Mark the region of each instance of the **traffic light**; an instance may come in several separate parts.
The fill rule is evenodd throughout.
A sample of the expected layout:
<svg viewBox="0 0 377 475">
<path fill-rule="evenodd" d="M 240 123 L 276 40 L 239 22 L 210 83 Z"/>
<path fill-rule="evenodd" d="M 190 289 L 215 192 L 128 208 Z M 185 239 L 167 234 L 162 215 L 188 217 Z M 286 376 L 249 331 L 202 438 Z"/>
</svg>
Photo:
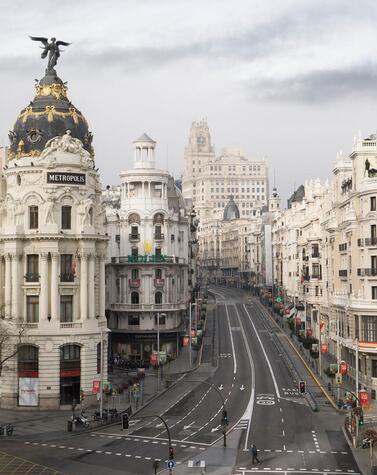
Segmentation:
<svg viewBox="0 0 377 475">
<path fill-rule="evenodd" d="M 122 428 L 124 429 L 128 429 L 129 427 L 129 417 L 127 413 L 123 413 L 125 414 L 122 414 Z"/>
<path fill-rule="evenodd" d="M 299 391 L 301 394 L 305 394 L 306 392 L 306 382 L 304 381 L 300 381 L 299 384 Z"/>
<path fill-rule="evenodd" d="M 228 425 L 229 423 L 228 417 L 227 415 L 227 411 L 225 410 L 223 410 L 222 415 L 222 424 L 224 425 Z"/>
<path fill-rule="evenodd" d="M 169 447 L 169 460 L 174 460 L 174 449 L 173 447 Z"/>
<path fill-rule="evenodd" d="M 361 412 L 359 418 L 359 426 L 363 426 L 364 424 L 364 417 L 363 412 Z"/>
</svg>

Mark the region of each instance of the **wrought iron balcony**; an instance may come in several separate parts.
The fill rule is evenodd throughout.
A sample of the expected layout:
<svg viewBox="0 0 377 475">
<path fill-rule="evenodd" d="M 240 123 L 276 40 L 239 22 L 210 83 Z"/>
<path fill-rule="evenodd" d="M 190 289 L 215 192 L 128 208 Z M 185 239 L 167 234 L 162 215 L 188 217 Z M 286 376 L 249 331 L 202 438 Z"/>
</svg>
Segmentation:
<svg viewBox="0 0 377 475">
<path fill-rule="evenodd" d="M 39 282 L 39 274 L 37 273 L 26 273 L 25 276 L 25 281 L 28 282 Z"/>
<path fill-rule="evenodd" d="M 377 268 L 358 268 L 357 271 L 357 275 L 362 277 L 367 276 L 377 276 Z"/>
<path fill-rule="evenodd" d="M 63 282 L 74 282 L 74 277 L 76 276 L 72 273 L 61 273 L 60 276 L 60 281 Z"/>
<path fill-rule="evenodd" d="M 132 241 L 139 241 L 140 239 L 140 234 L 138 233 L 130 233 L 129 236 L 129 240 Z"/>
<path fill-rule="evenodd" d="M 154 233 L 154 240 L 159 241 L 165 240 L 164 239 L 164 233 Z"/>
<path fill-rule="evenodd" d="M 347 277 L 348 272 L 347 269 L 341 269 L 343 270 L 339 270 L 339 277 Z"/>
<path fill-rule="evenodd" d="M 370 246 L 377 246 L 377 237 L 373 237 L 369 238 L 362 238 L 358 239 L 358 245 L 359 247 Z"/>
</svg>

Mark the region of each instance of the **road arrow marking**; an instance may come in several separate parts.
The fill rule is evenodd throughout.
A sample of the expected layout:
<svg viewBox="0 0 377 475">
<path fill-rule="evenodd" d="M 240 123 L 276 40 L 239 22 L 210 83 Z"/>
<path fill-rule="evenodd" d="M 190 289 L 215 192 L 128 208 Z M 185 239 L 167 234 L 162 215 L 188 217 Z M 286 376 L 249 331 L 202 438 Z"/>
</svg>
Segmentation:
<svg viewBox="0 0 377 475">
<path fill-rule="evenodd" d="M 163 427 L 163 423 L 160 423 L 156 425 L 155 428 L 159 428 Z"/>
<path fill-rule="evenodd" d="M 188 425 L 186 425 L 184 426 L 184 430 L 186 430 L 190 428 L 191 428 L 191 426 L 196 422 L 194 421 Z"/>
<path fill-rule="evenodd" d="M 217 431 L 221 426 L 222 425 L 218 425 L 217 427 L 211 429 L 211 433 Z"/>
<path fill-rule="evenodd" d="M 240 388 L 240 389 L 242 392 L 245 388 L 243 384 L 242 384 Z"/>
<path fill-rule="evenodd" d="M 222 383 L 218 388 L 220 391 L 222 390 L 224 386 L 223 385 Z"/>
</svg>

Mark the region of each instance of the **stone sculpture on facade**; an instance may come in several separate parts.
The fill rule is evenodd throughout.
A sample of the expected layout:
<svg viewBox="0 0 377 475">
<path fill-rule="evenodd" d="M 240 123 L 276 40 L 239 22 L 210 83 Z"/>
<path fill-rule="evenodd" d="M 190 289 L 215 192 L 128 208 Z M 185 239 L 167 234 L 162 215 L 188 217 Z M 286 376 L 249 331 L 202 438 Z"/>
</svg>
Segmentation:
<svg viewBox="0 0 377 475">
<path fill-rule="evenodd" d="M 54 205 L 54 201 L 52 198 L 48 198 L 44 205 L 45 211 L 45 224 L 55 224 L 55 222 L 53 214 Z"/>
<path fill-rule="evenodd" d="M 83 143 L 78 139 L 71 137 L 71 131 L 67 130 L 63 136 L 58 136 L 48 141 L 41 155 L 42 159 L 47 157 L 53 153 L 59 150 L 65 152 L 72 153 L 87 159 L 91 159 L 90 154 L 83 147 Z"/>
<path fill-rule="evenodd" d="M 365 169 L 367 173 L 369 178 L 371 178 L 377 176 L 377 170 L 376 168 L 372 168 L 369 166 L 371 166 L 370 162 L 367 157 L 367 159 L 365 161 Z"/>
</svg>

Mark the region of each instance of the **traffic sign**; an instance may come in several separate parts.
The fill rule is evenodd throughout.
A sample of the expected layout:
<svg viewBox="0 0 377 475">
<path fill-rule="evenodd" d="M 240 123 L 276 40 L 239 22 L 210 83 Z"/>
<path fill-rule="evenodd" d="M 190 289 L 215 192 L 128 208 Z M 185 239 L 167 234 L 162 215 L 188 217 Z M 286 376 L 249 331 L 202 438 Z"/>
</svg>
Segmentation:
<svg viewBox="0 0 377 475">
<path fill-rule="evenodd" d="M 169 469 L 173 469 L 175 467 L 175 463 L 174 460 L 169 460 L 167 463 L 167 468 Z"/>
</svg>

